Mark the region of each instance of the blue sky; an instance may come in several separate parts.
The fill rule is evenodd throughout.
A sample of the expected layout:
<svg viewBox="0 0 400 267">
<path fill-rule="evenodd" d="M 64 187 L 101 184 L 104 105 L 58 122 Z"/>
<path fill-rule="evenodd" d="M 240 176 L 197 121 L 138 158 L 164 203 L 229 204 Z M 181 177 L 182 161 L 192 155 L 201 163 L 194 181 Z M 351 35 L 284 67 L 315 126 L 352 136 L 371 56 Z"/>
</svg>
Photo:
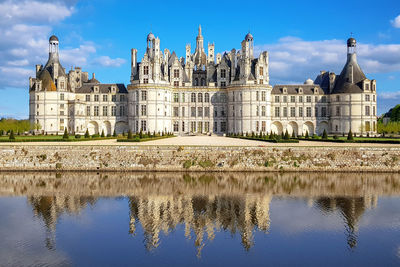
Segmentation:
<svg viewBox="0 0 400 267">
<path fill-rule="evenodd" d="M 0 116 L 25 118 L 29 116 L 28 78 L 34 75 L 35 64 L 45 64 L 48 54 L 47 46 L 49 35 L 56 34 L 60 40 L 61 63 L 67 70 L 74 66 L 79 66 L 90 73 L 95 72 L 96 78 L 103 82 L 116 82 L 128 84 L 130 75 L 130 48 L 137 48 L 140 60 L 146 45 L 146 36 L 151 31 L 161 39 L 161 48 L 176 52 L 180 56 L 184 56 L 185 44 L 191 43 L 194 50 L 198 24 L 202 25 L 205 43 L 214 41 L 217 53 L 240 47 L 240 43 L 248 31 L 253 33 L 256 53 L 267 49 L 270 54 L 270 81 L 272 85 L 279 83 L 301 83 L 308 78 L 314 79 L 320 70 L 329 70 L 339 74 L 346 60 L 346 49 L 345 42 L 352 32 L 358 43 L 358 60 L 368 78 L 377 80 L 378 98 L 378 112 L 382 113 L 400 102 L 400 3 L 394 0 L 371 1 L 371 0 L 322 2 L 318 1 L 192 1 L 188 2 L 170 1 L 63 0 L 58 1 L 14 0 L 0 0 Z"/>
</svg>

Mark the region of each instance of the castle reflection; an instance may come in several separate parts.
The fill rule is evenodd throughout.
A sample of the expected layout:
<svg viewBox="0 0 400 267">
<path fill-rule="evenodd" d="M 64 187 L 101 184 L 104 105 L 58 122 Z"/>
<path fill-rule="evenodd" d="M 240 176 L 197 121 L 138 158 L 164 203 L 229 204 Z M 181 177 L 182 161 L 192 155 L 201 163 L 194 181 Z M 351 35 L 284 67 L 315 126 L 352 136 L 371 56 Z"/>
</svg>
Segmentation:
<svg viewBox="0 0 400 267">
<path fill-rule="evenodd" d="M 184 227 L 185 238 L 193 240 L 199 258 L 205 244 L 212 241 L 219 232 L 229 232 L 233 235 L 240 235 L 243 248 L 248 251 L 254 244 L 254 232 L 263 232 L 267 235 L 274 220 L 270 218 L 270 205 L 273 197 L 298 197 L 315 207 L 322 213 L 338 213 L 343 220 L 349 249 L 354 249 L 357 244 L 357 236 L 359 223 L 366 210 L 377 206 L 379 196 L 386 196 L 400 193 L 400 176 L 395 174 L 381 175 L 364 175 L 350 178 L 337 174 L 259 174 L 221 174 L 213 175 L 195 174 L 191 175 L 163 174 L 150 175 L 144 174 L 109 174 L 105 175 L 87 174 L 5 174 L 0 175 L 0 195 L 25 195 L 36 217 L 42 220 L 48 230 L 46 244 L 49 249 L 54 248 L 57 222 L 63 214 L 78 215 L 88 206 L 95 206 L 98 198 L 106 196 L 127 196 L 130 214 L 129 229 L 129 233 L 134 236 L 139 232 L 143 231 L 145 247 L 148 251 L 160 247 L 161 233 L 167 235 L 180 226 Z"/>
</svg>

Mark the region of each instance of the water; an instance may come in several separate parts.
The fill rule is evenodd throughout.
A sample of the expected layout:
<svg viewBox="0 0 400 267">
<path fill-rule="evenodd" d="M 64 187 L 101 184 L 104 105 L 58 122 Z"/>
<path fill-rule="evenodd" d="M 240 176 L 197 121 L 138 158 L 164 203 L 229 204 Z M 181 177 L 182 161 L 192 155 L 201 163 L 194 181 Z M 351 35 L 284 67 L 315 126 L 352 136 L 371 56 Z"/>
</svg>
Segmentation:
<svg viewBox="0 0 400 267">
<path fill-rule="evenodd" d="M 285 265 L 308 266 L 400 266 L 400 175 L 396 174 L 213 174 L 140 173 L 132 174 L 109 173 L 105 174 L 85 173 L 0 173 L 0 265 L 9 266 L 43 265 L 113 266 L 229 266 L 268 266 Z"/>
</svg>

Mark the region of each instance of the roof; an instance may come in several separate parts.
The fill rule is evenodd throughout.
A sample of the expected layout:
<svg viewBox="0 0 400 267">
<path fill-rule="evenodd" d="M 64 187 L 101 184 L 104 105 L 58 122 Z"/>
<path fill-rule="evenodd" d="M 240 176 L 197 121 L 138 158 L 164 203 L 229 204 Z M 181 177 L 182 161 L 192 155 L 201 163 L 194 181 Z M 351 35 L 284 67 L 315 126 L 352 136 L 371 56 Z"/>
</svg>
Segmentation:
<svg viewBox="0 0 400 267">
<path fill-rule="evenodd" d="M 40 73 L 38 78 L 42 81 L 42 90 L 45 91 L 55 91 L 57 90 L 55 85 L 50 74 L 48 70 L 45 69 Z"/>
<path fill-rule="evenodd" d="M 57 41 L 58 43 L 59 40 L 57 36 L 53 35 L 49 38 L 49 42 L 53 41 Z"/>
<path fill-rule="evenodd" d="M 359 93 L 363 92 L 362 88 L 358 84 L 367 78 L 358 64 L 356 58 L 356 53 L 353 54 L 349 54 L 347 61 L 340 75 L 336 79 L 335 85 L 332 91 L 332 94 L 345 93 Z"/>
<path fill-rule="evenodd" d="M 293 85 L 275 85 L 273 88 L 271 93 L 274 94 L 283 94 L 283 88 L 285 88 L 287 89 L 287 93 L 288 95 L 295 94 L 299 94 L 299 88 L 302 88 L 303 90 L 303 95 L 314 95 L 314 90 L 312 89 L 317 88 L 318 90 L 318 95 L 323 95 L 325 94 L 323 90 L 321 89 L 319 85 L 308 85 L 300 84 L 297 84 Z"/>
<path fill-rule="evenodd" d="M 99 93 L 103 93 L 105 94 L 110 92 L 111 88 L 111 86 L 116 86 L 117 92 L 118 93 L 128 93 L 128 92 L 124 84 L 96 84 L 84 83 L 81 88 L 76 88 L 75 92 L 78 93 L 92 93 L 95 85 L 99 87 Z"/>
</svg>

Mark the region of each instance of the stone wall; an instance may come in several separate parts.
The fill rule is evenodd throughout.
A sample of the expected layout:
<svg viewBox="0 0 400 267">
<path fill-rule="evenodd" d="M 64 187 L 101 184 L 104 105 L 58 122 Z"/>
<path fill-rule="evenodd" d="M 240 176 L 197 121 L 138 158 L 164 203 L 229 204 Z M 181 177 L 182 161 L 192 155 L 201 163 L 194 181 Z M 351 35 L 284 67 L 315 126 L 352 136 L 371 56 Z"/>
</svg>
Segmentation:
<svg viewBox="0 0 400 267">
<path fill-rule="evenodd" d="M 117 146 L 70 146 L 66 145 L 42 146 L 38 144 L 37 146 L 12 146 L 14 145 L 0 147 L 0 170 L 43 171 L 51 170 L 64 171 L 76 170 L 85 171 L 337 171 L 390 172 L 400 172 L 400 148 L 376 147 L 372 148 L 336 147 L 295 147 L 291 148 L 283 147 L 194 147 L 188 146 L 182 147 L 170 146 L 163 147 Z"/>
</svg>

